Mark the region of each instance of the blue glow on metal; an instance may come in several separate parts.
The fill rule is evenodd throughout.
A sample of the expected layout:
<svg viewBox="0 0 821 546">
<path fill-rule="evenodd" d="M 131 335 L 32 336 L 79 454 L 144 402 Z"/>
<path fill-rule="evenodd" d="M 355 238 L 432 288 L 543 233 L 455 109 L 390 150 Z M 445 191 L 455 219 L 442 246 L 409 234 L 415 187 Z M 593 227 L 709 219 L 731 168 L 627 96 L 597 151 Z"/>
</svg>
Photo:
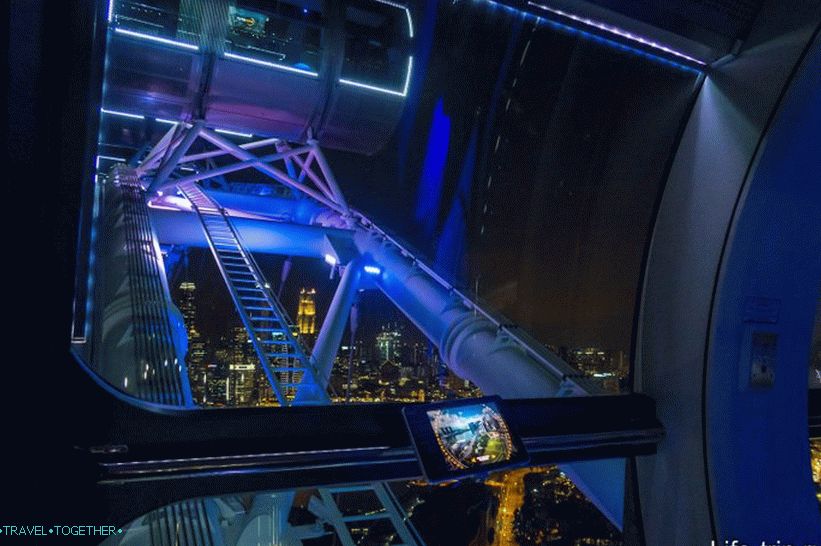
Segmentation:
<svg viewBox="0 0 821 546">
<path fill-rule="evenodd" d="M 373 275 L 377 275 L 381 274 L 382 270 L 379 267 L 371 265 L 364 265 L 363 270 L 367 273 Z"/>
<path fill-rule="evenodd" d="M 105 114 L 112 115 L 129 118 L 134 119 L 139 119 L 141 120 L 146 119 L 141 115 L 135 114 L 101 108 L 100 111 Z"/>
<path fill-rule="evenodd" d="M 417 222 L 426 236 L 432 237 L 436 228 L 436 220 L 438 215 L 443 186 L 444 174 L 449 146 L 449 139 L 451 127 L 451 120 L 444 111 L 442 98 L 438 98 L 432 114 L 432 118 L 418 192 L 415 216 Z"/>
<path fill-rule="evenodd" d="M 707 65 L 704 61 L 699 60 L 661 44 L 636 35 L 622 29 L 604 23 L 579 16 L 530 1 L 528 1 L 528 5 L 569 19 L 620 37 L 643 45 L 686 60 L 701 65 Z"/>
<path fill-rule="evenodd" d="M 180 42 L 156 36 L 145 34 L 121 28 L 116 28 L 114 32 L 136 38 L 154 42 L 194 51 L 199 51 L 199 47 L 197 45 Z"/>
<path fill-rule="evenodd" d="M 178 122 L 177 121 L 161 118 L 155 118 L 156 122 L 165 124 L 174 125 Z"/>
<path fill-rule="evenodd" d="M 246 138 L 252 138 L 253 134 L 244 133 L 223 129 L 215 129 L 215 132 L 224 134 Z"/>
<path fill-rule="evenodd" d="M 271 62 L 235 54 L 229 52 L 225 52 L 224 55 L 225 58 L 237 60 L 249 63 L 285 71 L 296 73 L 313 77 L 317 77 L 320 75 L 317 72 Z"/>
<path fill-rule="evenodd" d="M 413 61 L 413 56 L 409 56 L 408 61 L 408 65 L 404 85 L 402 91 L 398 91 L 351 80 L 340 78 L 338 81 L 343 84 L 357 87 L 392 95 L 403 97 L 407 96 L 412 71 Z"/>
</svg>

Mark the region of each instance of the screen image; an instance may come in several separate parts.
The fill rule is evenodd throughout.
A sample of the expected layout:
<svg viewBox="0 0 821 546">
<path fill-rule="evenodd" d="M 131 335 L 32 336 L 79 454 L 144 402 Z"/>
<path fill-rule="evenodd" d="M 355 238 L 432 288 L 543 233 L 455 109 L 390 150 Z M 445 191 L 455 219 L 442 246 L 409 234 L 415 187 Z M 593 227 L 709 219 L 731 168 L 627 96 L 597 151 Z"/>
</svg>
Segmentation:
<svg viewBox="0 0 821 546">
<path fill-rule="evenodd" d="M 508 427 L 495 403 L 488 402 L 473 405 L 430 410 L 426 412 L 434 433 L 438 446 L 451 470 L 459 470 L 501 463 L 511 460 L 517 453 Z"/>
</svg>

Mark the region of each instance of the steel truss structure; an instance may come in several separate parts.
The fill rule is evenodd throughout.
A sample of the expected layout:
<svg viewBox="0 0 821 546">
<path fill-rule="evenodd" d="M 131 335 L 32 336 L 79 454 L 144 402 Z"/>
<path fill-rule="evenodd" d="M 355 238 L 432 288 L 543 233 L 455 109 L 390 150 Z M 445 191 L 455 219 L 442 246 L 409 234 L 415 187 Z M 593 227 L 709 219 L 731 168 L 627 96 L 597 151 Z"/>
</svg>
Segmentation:
<svg viewBox="0 0 821 546">
<path fill-rule="evenodd" d="M 316 140 L 293 144 L 273 137 L 237 145 L 200 121 L 176 123 L 136 167 L 147 200 L 163 202 L 174 195 L 177 211 L 197 214 L 205 235 L 205 246 L 210 247 L 280 405 L 329 404 L 326 391 L 334 362 L 358 288 L 364 281 L 381 290 L 438 348 L 443 360 L 457 375 L 473 382 L 486 393 L 512 398 L 539 398 L 547 396 L 580 396 L 600 393 L 599 388 L 509 320 L 486 309 L 446 281 L 363 214 L 349 206 Z M 246 169 L 257 170 L 297 195 L 311 200 L 324 211 L 299 229 L 318 230 L 333 251 L 313 255 L 324 260 L 340 273 L 340 280 L 310 358 L 285 331 L 287 321 L 281 305 L 261 274 L 244 242 L 244 210 L 226 209 L 199 182 Z M 615 459 L 565 466 L 565 470 L 608 518 L 617 523 L 621 521 L 623 461 Z M 266 221 L 256 227 L 274 234 L 296 227 L 288 222 Z M 292 346 L 293 352 L 267 352 L 265 345 Z M 198 139 L 213 149 L 188 153 Z M 235 161 L 218 167 L 212 160 L 228 156 Z M 257 155 L 252 151 L 272 146 L 275 152 Z M 284 206 L 296 207 L 301 199 L 291 199 Z M 254 318 L 262 319 L 266 331 L 258 327 Z"/>
</svg>

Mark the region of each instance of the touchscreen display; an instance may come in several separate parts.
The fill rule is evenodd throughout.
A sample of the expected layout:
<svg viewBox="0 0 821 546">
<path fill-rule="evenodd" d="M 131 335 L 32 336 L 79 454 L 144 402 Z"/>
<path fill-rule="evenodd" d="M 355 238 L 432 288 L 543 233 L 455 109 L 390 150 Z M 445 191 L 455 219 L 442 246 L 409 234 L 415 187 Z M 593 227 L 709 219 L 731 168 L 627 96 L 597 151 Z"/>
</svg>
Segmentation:
<svg viewBox="0 0 821 546">
<path fill-rule="evenodd" d="M 434 433 L 437 444 L 450 470 L 463 470 L 479 466 L 494 465 L 512 460 L 517 454 L 509 429 L 495 402 L 485 402 L 471 405 L 430 410 L 426 412 Z"/>
</svg>

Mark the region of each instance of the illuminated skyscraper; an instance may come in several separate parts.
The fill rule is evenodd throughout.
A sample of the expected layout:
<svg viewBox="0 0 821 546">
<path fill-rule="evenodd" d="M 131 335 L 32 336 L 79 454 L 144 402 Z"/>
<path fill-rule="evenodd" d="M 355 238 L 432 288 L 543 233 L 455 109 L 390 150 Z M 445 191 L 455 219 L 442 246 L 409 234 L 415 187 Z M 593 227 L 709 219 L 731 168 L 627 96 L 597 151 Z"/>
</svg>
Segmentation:
<svg viewBox="0 0 821 546">
<path fill-rule="evenodd" d="M 297 316 L 297 327 L 301 340 L 306 347 L 312 348 L 316 338 L 316 305 L 315 300 L 317 291 L 313 288 L 306 288 L 302 287 L 300 291 L 300 295 Z"/>
<path fill-rule="evenodd" d="M 254 395 L 256 371 L 256 358 L 246 330 L 243 326 L 234 326 L 231 331 L 231 337 L 227 357 L 227 361 L 229 373 L 229 381 L 227 389 L 227 400 L 229 405 L 256 405 L 257 401 Z"/>
<path fill-rule="evenodd" d="M 383 326 L 382 330 L 376 337 L 376 343 L 379 356 L 381 362 L 390 361 L 398 363 L 400 358 L 400 353 L 402 342 L 402 333 L 397 329 L 393 329 Z"/>
<path fill-rule="evenodd" d="M 200 403 L 206 404 L 206 389 L 207 381 L 206 350 L 205 341 L 197 327 L 196 286 L 194 282 L 184 281 L 179 285 L 180 295 L 178 302 L 178 307 L 183 316 L 188 336 L 188 348 L 186 359 L 193 398 Z"/>
</svg>

